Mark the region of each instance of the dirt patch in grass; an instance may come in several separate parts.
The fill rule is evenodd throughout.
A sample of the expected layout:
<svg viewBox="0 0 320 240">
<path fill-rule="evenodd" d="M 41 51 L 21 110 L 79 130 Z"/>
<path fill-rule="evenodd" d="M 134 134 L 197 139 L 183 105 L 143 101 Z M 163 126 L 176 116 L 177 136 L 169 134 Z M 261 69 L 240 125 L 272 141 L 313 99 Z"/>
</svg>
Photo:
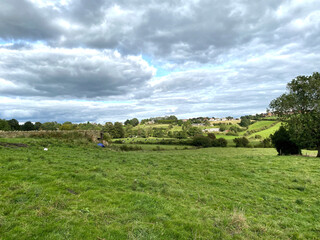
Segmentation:
<svg viewBox="0 0 320 240">
<path fill-rule="evenodd" d="M 15 148 L 22 147 L 28 147 L 28 146 L 27 144 L 17 143 L 12 143 L 0 142 L 0 146 L 9 147 Z"/>
</svg>

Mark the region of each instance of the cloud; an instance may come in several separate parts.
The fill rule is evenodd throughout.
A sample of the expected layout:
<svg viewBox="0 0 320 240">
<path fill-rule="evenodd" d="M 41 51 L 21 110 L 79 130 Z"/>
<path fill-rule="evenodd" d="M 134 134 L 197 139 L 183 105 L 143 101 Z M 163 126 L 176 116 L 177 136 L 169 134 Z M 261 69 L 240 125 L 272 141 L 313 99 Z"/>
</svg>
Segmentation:
<svg viewBox="0 0 320 240">
<path fill-rule="evenodd" d="M 41 120 L 58 119 L 78 122 L 87 120 L 104 122 L 104 119 L 124 120 L 130 117 L 146 117 L 173 114 L 183 117 L 206 115 L 211 116 L 241 115 L 263 111 L 272 99 L 284 92 L 286 83 L 298 75 L 309 75 L 318 70 L 320 63 L 319 51 L 320 33 L 320 2 L 315 0 L 258 1 L 240 0 L 220 1 L 216 0 L 156 1 L 137 0 L 133 1 L 73 0 L 1 0 L 0 5 L 0 94 L 7 99 L 1 105 L 0 117 L 9 117 L 13 116 Z"/>
<path fill-rule="evenodd" d="M 123 56 L 116 51 L 109 50 L 99 51 L 91 49 L 75 48 L 76 49 L 53 48 L 40 45 L 31 49 L 21 49 L 15 50 L 2 48 L 0 51 L 1 56 L 0 61 L 0 72 L 2 77 L 6 84 L 0 87 L 0 94 L 10 96 L 35 96 L 58 97 L 81 98 L 101 98 L 119 95 L 124 95 L 144 85 L 147 81 L 153 77 L 155 69 L 142 59 L 141 56 Z"/>
<path fill-rule="evenodd" d="M 0 4 L 1 14 L 0 37 L 7 39 L 33 39 L 46 41 L 53 46 L 68 47 L 83 47 L 103 49 L 108 48 L 115 48 L 125 54 L 137 54 L 144 53 L 159 58 L 165 58 L 182 63 L 186 61 L 207 62 L 216 61 L 218 56 L 226 51 L 243 46 L 257 39 L 271 45 L 282 45 L 305 36 L 308 41 L 312 41 L 312 37 L 319 36 L 318 10 L 320 6 L 318 1 L 286 1 L 282 2 L 274 0 L 265 2 L 255 2 L 247 0 L 239 1 L 212 1 L 207 0 L 187 1 L 129 1 L 104 1 L 100 0 L 90 1 L 59 1 L 55 3 L 51 1 L 45 5 L 39 3 L 42 1 L 4 0 Z M 18 14 L 14 9 L 22 8 L 25 10 Z M 307 37 L 303 30 L 309 27 Z"/>
</svg>

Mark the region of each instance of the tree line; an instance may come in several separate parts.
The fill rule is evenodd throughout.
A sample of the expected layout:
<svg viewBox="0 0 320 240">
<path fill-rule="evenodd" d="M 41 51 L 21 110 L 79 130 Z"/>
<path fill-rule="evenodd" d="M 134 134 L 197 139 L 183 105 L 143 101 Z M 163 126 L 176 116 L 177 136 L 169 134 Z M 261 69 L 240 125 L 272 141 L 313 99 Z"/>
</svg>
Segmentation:
<svg viewBox="0 0 320 240">
<path fill-rule="evenodd" d="M 18 120 L 14 119 L 9 120 L 1 119 L 0 120 L 0 130 L 3 131 L 27 131 L 48 130 L 52 130 L 50 131 L 59 130 L 102 130 L 104 125 L 87 122 L 88 123 L 84 123 L 76 124 L 69 122 L 65 122 L 62 124 L 55 122 L 43 122 L 45 123 L 37 122 L 33 123 L 30 121 L 28 121 L 22 124 L 20 124 Z"/>
</svg>

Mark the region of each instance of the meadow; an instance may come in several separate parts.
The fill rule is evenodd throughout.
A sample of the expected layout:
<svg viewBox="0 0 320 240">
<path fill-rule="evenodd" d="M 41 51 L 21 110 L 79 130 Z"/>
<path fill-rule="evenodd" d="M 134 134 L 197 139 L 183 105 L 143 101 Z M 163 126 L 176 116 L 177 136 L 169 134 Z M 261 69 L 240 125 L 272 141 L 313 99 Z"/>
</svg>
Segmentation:
<svg viewBox="0 0 320 240">
<path fill-rule="evenodd" d="M 153 150 L 154 146 L 138 151 L 123 152 L 110 148 L 101 148 L 92 143 L 70 142 L 48 139 L 15 138 L 17 139 L 0 139 L 0 142 L 6 142 L 27 144 L 27 147 L 7 146 L 0 146 L 0 239 L 165 239 L 320 239 L 320 224 L 318 220 L 320 216 L 320 192 L 319 185 L 320 177 L 319 160 L 313 157 L 293 156 L 277 156 L 275 149 L 241 148 L 184 149 L 179 145 L 176 149 L 170 146 L 158 151 Z"/>
</svg>

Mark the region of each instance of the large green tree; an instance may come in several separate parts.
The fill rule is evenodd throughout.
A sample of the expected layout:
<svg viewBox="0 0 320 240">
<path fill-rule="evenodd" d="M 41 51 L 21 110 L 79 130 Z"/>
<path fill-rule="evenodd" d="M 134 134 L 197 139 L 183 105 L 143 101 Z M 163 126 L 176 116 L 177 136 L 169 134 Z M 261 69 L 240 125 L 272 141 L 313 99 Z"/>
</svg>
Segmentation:
<svg viewBox="0 0 320 240">
<path fill-rule="evenodd" d="M 11 128 L 11 130 L 20 130 L 20 126 L 18 120 L 14 119 L 9 120 L 7 121 Z"/>
<path fill-rule="evenodd" d="M 289 83 L 287 85 L 287 93 L 282 94 L 281 96 L 273 100 L 270 104 L 270 109 L 287 123 L 286 126 L 292 141 L 302 148 L 311 147 L 315 147 L 318 149 L 318 153 L 317 157 L 320 157 L 320 74 L 317 71 L 310 76 L 298 76 Z"/>
<path fill-rule="evenodd" d="M 123 138 L 125 133 L 123 127 L 122 123 L 118 122 L 115 122 L 114 125 L 114 136 L 112 137 L 117 138 Z"/>
<path fill-rule="evenodd" d="M 3 131 L 10 131 L 11 129 L 11 128 L 8 122 L 4 119 L 0 119 L 0 130 Z"/>
<path fill-rule="evenodd" d="M 42 124 L 40 128 L 42 130 L 57 130 L 61 124 L 60 124 L 56 122 L 46 122 Z"/>
<path fill-rule="evenodd" d="M 34 128 L 34 124 L 30 121 L 25 122 L 22 126 L 22 130 L 25 131 L 31 131 L 36 130 Z"/>
</svg>

